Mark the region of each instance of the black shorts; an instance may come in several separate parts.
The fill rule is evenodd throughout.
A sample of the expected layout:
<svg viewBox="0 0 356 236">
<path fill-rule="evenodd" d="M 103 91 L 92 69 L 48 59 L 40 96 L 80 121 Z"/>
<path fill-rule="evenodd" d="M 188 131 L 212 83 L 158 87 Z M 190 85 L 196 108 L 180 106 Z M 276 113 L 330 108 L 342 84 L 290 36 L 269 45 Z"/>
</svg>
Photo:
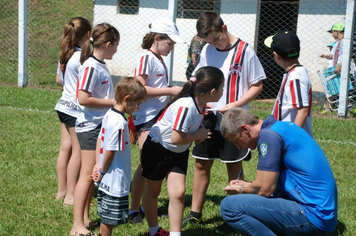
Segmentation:
<svg viewBox="0 0 356 236">
<path fill-rule="evenodd" d="M 77 118 L 66 114 L 62 112 L 58 111 L 57 112 L 60 122 L 66 124 L 67 127 L 70 128 L 75 127 L 76 120 Z"/>
<path fill-rule="evenodd" d="M 152 127 L 157 121 L 163 112 L 163 110 L 161 110 L 154 118 L 147 122 L 140 124 L 136 126 L 135 125 L 136 132 L 141 132 L 150 130 Z"/>
<path fill-rule="evenodd" d="M 79 133 L 77 133 L 77 137 L 80 145 L 81 150 L 96 150 L 96 145 L 97 141 L 101 128 L 101 124 L 100 124 L 93 130 L 85 132 Z"/>
<path fill-rule="evenodd" d="M 101 217 L 101 223 L 105 224 L 106 225 L 117 225 L 124 224 L 128 222 L 129 208 L 129 196 L 117 197 L 111 196 L 100 190 L 98 190 L 97 199 L 97 212 L 100 217 Z"/>
<path fill-rule="evenodd" d="M 148 179 L 153 180 L 161 180 L 165 178 L 169 172 L 180 173 L 186 175 L 188 163 L 189 153 L 189 149 L 181 153 L 176 153 L 166 149 L 160 143 L 156 143 L 152 141 L 149 134 L 142 148 L 141 161 L 143 171 L 142 176 Z"/>
<path fill-rule="evenodd" d="M 246 148 L 237 149 L 235 145 L 226 139 L 222 137 L 220 131 L 213 130 L 212 134 L 211 139 L 207 139 L 202 142 L 197 144 L 193 147 L 192 156 L 197 159 L 208 160 L 220 159 L 223 163 L 233 163 L 238 162 L 244 160 L 250 160 L 251 156 L 251 152 L 250 149 Z"/>
</svg>

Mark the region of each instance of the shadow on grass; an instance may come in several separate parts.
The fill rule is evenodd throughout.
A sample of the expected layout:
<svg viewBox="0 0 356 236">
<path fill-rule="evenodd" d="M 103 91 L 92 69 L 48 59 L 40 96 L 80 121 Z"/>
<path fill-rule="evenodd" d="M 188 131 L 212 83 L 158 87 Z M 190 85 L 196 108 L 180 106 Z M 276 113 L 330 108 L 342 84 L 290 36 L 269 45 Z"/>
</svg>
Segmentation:
<svg viewBox="0 0 356 236">
<path fill-rule="evenodd" d="M 344 235 L 342 234 L 346 231 L 346 227 L 344 223 L 340 221 L 339 220 L 336 228 L 330 235 L 331 236 L 335 236 Z"/>
</svg>

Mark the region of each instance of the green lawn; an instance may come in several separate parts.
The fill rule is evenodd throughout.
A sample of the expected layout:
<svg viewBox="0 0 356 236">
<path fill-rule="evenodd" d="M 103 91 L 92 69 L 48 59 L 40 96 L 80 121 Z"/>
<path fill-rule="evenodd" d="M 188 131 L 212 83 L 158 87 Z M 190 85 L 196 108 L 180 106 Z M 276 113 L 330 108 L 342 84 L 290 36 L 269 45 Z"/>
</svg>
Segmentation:
<svg viewBox="0 0 356 236">
<path fill-rule="evenodd" d="M 54 200 L 57 192 L 56 177 L 56 160 L 59 148 L 60 134 L 60 127 L 57 115 L 53 108 L 61 94 L 60 90 L 49 90 L 0 86 L 0 132 L 3 136 L 0 140 L 0 190 L 0 235 L 69 235 L 72 222 L 72 207 L 63 207 L 61 202 Z M 332 116 L 314 115 L 313 120 L 313 130 L 315 139 L 325 152 L 331 165 L 338 185 L 339 201 L 339 224 L 337 230 L 333 235 L 356 235 L 356 203 L 355 171 L 356 161 L 354 153 L 356 146 L 355 130 L 356 120 L 352 119 L 342 119 Z M 207 199 L 203 214 L 203 225 L 186 229 L 182 235 L 213 235 L 210 230 L 221 223 L 219 208 L 220 201 L 225 197 L 222 187 L 227 184 L 226 167 L 217 161 L 214 165 L 212 171 L 212 179 L 207 195 Z M 125 225 L 115 228 L 114 235 L 145 235 L 147 228 L 147 223 L 137 225 Z M 185 214 L 188 214 L 190 210 L 194 164 L 194 158 L 190 158 L 187 179 L 186 204 Z M 265 118 L 271 111 L 273 104 L 269 102 L 252 102 L 251 109 L 261 118 Z M 245 175 L 247 179 L 254 179 L 257 158 L 254 150 L 252 160 L 244 164 Z M 160 208 L 166 211 L 168 206 L 168 196 L 164 186 L 159 200 Z M 138 161 L 138 151 L 137 146 L 133 146 L 132 152 L 133 166 L 133 173 L 136 168 Z M 91 209 L 91 220 L 99 220 L 96 213 L 96 199 L 92 198 L 94 205 Z M 168 219 L 160 219 L 160 224 L 168 230 L 169 224 Z"/>
</svg>

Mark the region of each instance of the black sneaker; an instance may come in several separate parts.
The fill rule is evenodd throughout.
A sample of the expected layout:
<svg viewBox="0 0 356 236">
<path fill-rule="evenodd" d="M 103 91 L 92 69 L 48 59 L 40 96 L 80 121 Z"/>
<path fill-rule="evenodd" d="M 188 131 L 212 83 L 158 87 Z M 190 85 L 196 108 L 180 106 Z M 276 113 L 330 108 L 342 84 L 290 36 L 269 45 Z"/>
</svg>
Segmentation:
<svg viewBox="0 0 356 236">
<path fill-rule="evenodd" d="M 182 227 L 184 227 L 188 225 L 197 225 L 199 224 L 201 219 L 198 219 L 194 217 L 191 215 L 184 217 L 182 223 Z"/>
<path fill-rule="evenodd" d="M 226 223 L 224 221 L 224 223 L 212 229 L 212 230 L 215 234 L 222 235 L 240 235 L 237 232 Z"/>
<path fill-rule="evenodd" d="M 144 212 L 143 212 L 140 210 L 139 212 L 135 212 L 129 215 L 129 222 L 130 224 L 134 224 L 143 223 L 143 219 L 145 216 Z"/>
</svg>

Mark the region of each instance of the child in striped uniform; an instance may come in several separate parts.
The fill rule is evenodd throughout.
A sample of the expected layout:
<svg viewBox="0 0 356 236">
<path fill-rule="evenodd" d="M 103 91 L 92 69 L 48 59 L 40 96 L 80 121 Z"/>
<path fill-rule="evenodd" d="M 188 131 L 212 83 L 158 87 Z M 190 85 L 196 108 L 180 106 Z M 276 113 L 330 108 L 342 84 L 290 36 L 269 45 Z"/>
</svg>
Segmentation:
<svg viewBox="0 0 356 236">
<path fill-rule="evenodd" d="M 94 190 L 94 186 L 93 181 L 90 176 L 96 163 L 100 163 L 96 159 L 96 147 L 101 144 L 98 137 L 101 127 L 102 120 L 105 114 L 115 103 L 114 97 L 115 95 L 112 79 L 108 69 L 105 64 L 104 60 L 110 60 L 117 51 L 120 38 L 120 34 L 116 28 L 107 23 L 103 23 L 96 25 L 92 32 L 93 53 L 89 57 L 83 64 L 80 70 L 80 74 L 77 93 L 78 105 L 81 111 L 76 122 L 76 131 L 81 149 L 81 169 L 79 179 L 75 189 L 74 198 L 74 220 L 70 235 L 77 235 L 82 234 L 87 235 L 92 233 L 85 227 L 84 222 L 89 215 L 90 200 Z"/>
<path fill-rule="evenodd" d="M 103 236 L 112 236 L 112 231 L 114 226 L 127 223 L 129 210 L 129 197 L 131 178 L 131 148 L 129 136 L 128 123 L 125 114 L 131 114 L 138 109 L 141 103 L 146 99 L 147 93 L 145 88 L 137 78 L 130 77 L 126 77 L 121 79 L 115 88 L 115 99 L 116 103 L 105 115 L 103 119 L 100 135 L 101 142 L 100 149 L 100 168 L 97 176 L 93 176 L 93 180 L 99 183 L 98 192 L 98 214 L 101 218 L 100 233 Z"/>
<path fill-rule="evenodd" d="M 143 204 L 149 227 L 148 235 L 167 235 L 176 236 L 181 235 L 181 231 L 184 206 L 185 184 L 189 153 L 189 148 L 193 141 L 198 142 L 210 138 L 211 132 L 203 127 L 201 123 L 204 117 L 206 110 L 206 103 L 218 101 L 223 94 L 224 80 L 223 74 L 219 69 L 212 67 L 202 67 L 184 86 L 182 90 L 167 106 L 157 122 L 151 129 L 142 149 L 141 161 L 145 180 L 145 185 L 142 198 Z M 157 216 L 157 202 L 161 187 L 162 181 L 166 177 L 169 197 L 169 207 L 170 233 L 159 227 Z"/>
<path fill-rule="evenodd" d="M 183 43 L 184 39 L 179 34 L 178 28 L 175 23 L 168 19 L 157 19 L 150 24 L 150 32 L 145 35 L 141 45 L 143 49 L 147 49 L 139 59 L 136 65 L 134 76 L 138 78 L 147 90 L 148 98 L 146 102 L 141 105 L 139 110 L 135 112 L 132 116 L 138 138 L 139 149 L 142 150 L 142 146 L 146 139 L 150 129 L 156 122 L 161 113 L 162 109 L 166 106 L 171 96 L 175 96 L 181 91 L 181 87 L 177 86 L 170 87 L 168 83 L 169 81 L 167 68 L 163 60 L 162 56 L 167 56 L 174 47 L 175 43 Z M 133 177 L 132 186 L 130 218 L 130 223 L 134 224 L 142 222 L 143 214 L 140 210 L 140 204 L 143 188 L 144 180 L 142 176 L 142 168 L 140 163 Z"/>
<path fill-rule="evenodd" d="M 276 34 L 265 39 L 265 45 L 273 50 L 274 58 L 278 65 L 285 69 L 286 72 L 283 76 L 282 84 L 275 103 L 272 113 L 278 121 L 291 121 L 295 123 L 300 127 L 302 127 L 313 139 L 312 128 L 312 85 L 306 68 L 299 63 L 300 42 L 298 37 L 294 31 L 282 30 Z"/>
</svg>

